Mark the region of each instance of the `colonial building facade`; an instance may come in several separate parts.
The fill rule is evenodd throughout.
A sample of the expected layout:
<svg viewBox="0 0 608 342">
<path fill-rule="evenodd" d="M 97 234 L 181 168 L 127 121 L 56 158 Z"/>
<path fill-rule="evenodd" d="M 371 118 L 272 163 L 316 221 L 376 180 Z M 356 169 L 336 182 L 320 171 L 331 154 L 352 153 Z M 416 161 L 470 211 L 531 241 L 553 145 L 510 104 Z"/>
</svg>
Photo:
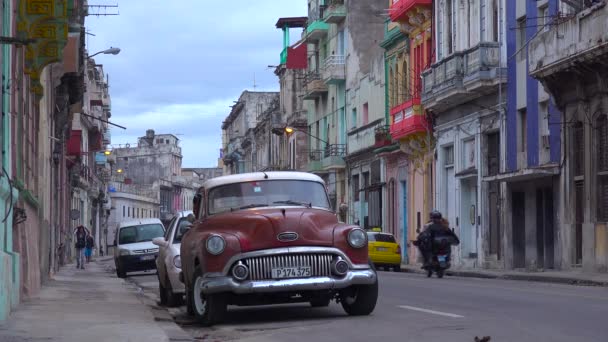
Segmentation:
<svg viewBox="0 0 608 342">
<path fill-rule="evenodd" d="M 467 1 L 446 0 L 437 2 L 434 14 L 436 31 L 434 49 L 430 52 L 435 55 L 434 61 L 422 74 L 421 103 L 434 119 L 434 135 L 436 142 L 436 176 L 435 205 L 448 220 L 459 236 L 461 241 L 454 256 L 456 264 L 466 267 L 496 267 L 502 256 L 500 252 L 501 236 L 499 203 L 500 191 L 498 182 L 484 182 L 484 177 L 498 174 L 501 118 L 505 101 L 506 62 L 503 24 L 501 12 L 503 1 Z"/>
<path fill-rule="evenodd" d="M 604 2 L 593 2 L 561 4 L 550 0 L 543 13 L 548 13 L 548 19 L 541 32 L 533 36 L 529 35 L 528 59 L 527 66 L 531 76 L 540 81 L 554 102 L 549 102 L 549 157 L 534 153 L 525 159 L 535 165 L 549 162 L 553 164 L 542 168 L 546 184 L 552 184 L 553 191 L 536 189 L 536 199 L 525 203 L 537 211 L 536 220 L 525 217 L 525 232 L 518 233 L 526 236 L 525 259 L 518 261 L 529 266 L 569 269 L 579 267 L 588 272 L 608 272 L 608 126 L 608 87 L 606 81 L 608 77 L 608 45 L 606 37 L 606 23 L 608 19 L 608 8 Z M 542 132 L 542 113 L 537 122 L 528 120 L 528 132 Z M 531 140 L 528 134 L 528 144 L 543 144 L 543 139 Z M 510 8 L 511 13 L 522 13 L 521 8 Z M 528 3 L 527 14 L 536 8 Z M 544 186 L 539 181 L 537 187 Z M 530 79 L 528 84 L 536 82 Z"/>
</svg>

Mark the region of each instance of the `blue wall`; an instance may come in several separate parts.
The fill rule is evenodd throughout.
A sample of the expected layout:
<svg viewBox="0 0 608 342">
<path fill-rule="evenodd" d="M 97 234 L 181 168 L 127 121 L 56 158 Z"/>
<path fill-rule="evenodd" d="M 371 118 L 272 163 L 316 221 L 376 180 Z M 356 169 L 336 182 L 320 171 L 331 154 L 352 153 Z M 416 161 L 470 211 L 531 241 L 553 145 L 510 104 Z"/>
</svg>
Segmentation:
<svg viewBox="0 0 608 342">
<path fill-rule="evenodd" d="M 517 49 L 516 42 L 516 30 L 510 29 L 506 29 L 507 53 L 508 58 L 507 65 L 507 108 L 506 129 L 507 157 L 506 155 L 507 171 L 513 171 L 517 169 L 517 110 L 516 106 L 517 100 L 517 88 L 516 57 L 512 57 L 515 53 Z M 516 27 L 516 1 L 506 1 L 506 13 L 507 21 L 506 28 L 511 28 Z"/>
<path fill-rule="evenodd" d="M 507 54 L 509 58 L 507 65 L 507 123 L 506 128 L 507 156 L 507 171 L 517 171 L 517 99 L 518 87 L 523 86 L 524 80 L 517 80 L 517 56 L 513 55 L 517 52 L 517 33 L 516 1 L 507 0 L 506 4 L 507 28 Z M 539 124 L 541 119 L 539 115 L 539 100 L 538 81 L 529 75 L 528 63 L 526 62 L 527 75 L 525 81 L 526 88 L 527 138 L 527 161 L 528 167 L 534 167 L 539 165 L 540 140 Z M 561 115 L 551 99 L 548 107 L 550 138 L 550 161 L 555 163 L 559 162 L 561 151 L 560 141 L 561 137 L 560 127 Z M 540 28 L 538 25 L 538 9 L 536 0 L 526 0 L 526 40 L 532 39 Z M 549 15 L 556 15 L 558 10 L 558 0 L 549 0 Z M 524 53 L 527 61 L 527 47 L 519 53 Z"/>
</svg>

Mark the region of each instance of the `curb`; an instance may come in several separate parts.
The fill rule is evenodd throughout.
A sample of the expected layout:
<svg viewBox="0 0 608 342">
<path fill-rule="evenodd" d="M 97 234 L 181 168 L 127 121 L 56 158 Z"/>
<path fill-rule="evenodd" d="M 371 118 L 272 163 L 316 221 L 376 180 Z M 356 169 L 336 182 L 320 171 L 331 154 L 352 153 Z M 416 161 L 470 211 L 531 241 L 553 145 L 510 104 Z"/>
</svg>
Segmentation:
<svg viewBox="0 0 608 342">
<path fill-rule="evenodd" d="M 568 277 L 560 277 L 531 274 L 491 274 L 465 270 L 449 270 L 445 272 L 447 276 L 451 276 L 469 278 L 492 279 L 510 280 L 538 282 L 584 286 L 589 286 L 608 287 L 608 281 L 601 281 Z M 401 272 L 403 273 L 426 274 L 426 271 L 409 266 L 401 265 Z"/>
<path fill-rule="evenodd" d="M 128 278 L 122 280 L 123 284 L 131 288 L 139 301 L 149 309 L 155 321 L 168 336 L 169 341 L 181 342 L 184 341 L 192 341 L 196 340 L 176 323 L 174 317 L 165 308 L 158 305 L 156 296 L 147 293 L 136 283 Z M 97 262 L 102 265 L 108 273 L 115 273 L 115 268 L 112 263 L 108 264 L 103 262 L 109 260 L 102 260 Z"/>
</svg>

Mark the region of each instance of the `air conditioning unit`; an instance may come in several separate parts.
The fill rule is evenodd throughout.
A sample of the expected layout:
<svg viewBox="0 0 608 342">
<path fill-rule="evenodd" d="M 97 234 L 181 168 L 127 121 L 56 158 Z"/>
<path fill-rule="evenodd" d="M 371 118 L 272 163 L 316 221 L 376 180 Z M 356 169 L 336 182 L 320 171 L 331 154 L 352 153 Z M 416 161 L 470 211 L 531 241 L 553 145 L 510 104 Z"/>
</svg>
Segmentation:
<svg viewBox="0 0 608 342">
<path fill-rule="evenodd" d="M 547 134 L 541 136 L 541 144 L 543 148 L 548 149 L 550 148 L 550 136 Z"/>
</svg>

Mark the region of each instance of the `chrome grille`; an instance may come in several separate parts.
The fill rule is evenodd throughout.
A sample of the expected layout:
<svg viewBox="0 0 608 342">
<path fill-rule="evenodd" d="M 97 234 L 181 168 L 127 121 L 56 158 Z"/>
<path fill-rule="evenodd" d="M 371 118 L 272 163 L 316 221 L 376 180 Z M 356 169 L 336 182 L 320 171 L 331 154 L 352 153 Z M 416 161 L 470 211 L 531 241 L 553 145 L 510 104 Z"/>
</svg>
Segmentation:
<svg viewBox="0 0 608 342">
<path fill-rule="evenodd" d="M 331 276 L 331 270 L 330 265 L 334 256 L 331 254 L 286 254 L 284 255 L 278 255 L 248 258 L 242 260 L 244 264 L 248 266 L 250 270 L 250 274 L 249 279 L 254 280 L 267 280 L 272 279 L 272 268 L 283 267 L 299 267 L 297 266 L 311 267 L 311 272 L 313 277 L 318 276 Z"/>
</svg>

